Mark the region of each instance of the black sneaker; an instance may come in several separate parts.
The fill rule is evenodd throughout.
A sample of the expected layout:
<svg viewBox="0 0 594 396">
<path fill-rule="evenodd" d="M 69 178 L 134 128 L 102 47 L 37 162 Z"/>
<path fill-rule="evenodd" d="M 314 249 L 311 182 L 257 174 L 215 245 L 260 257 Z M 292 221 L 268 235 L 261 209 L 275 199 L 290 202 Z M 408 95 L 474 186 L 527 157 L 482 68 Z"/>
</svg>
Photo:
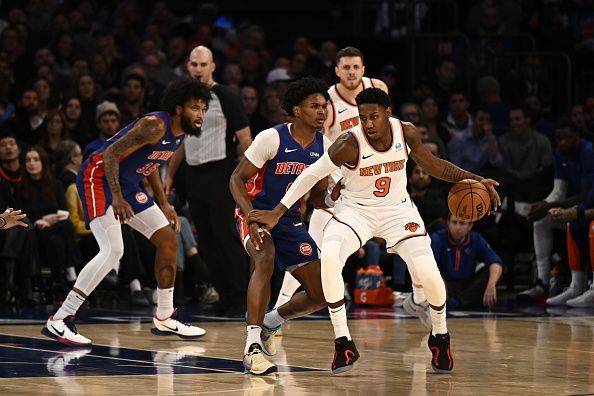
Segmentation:
<svg viewBox="0 0 594 396">
<path fill-rule="evenodd" d="M 428 340 L 428 346 L 432 353 L 432 358 L 431 362 L 433 370 L 437 373 L 450 373 L 453 368 L 453 360 L 450 349 L 450 338 L 449 333 L 433 335 L 431 332 Z"/>
<path fill-rule="evenodd" d="M 331 367 L 333 374 L 338 374 L 349 370 L 353 368 L 354 363 L 359 359 L 360 355 L 353 341 L 348 339 L 344 336 L 339 338 L 335 339 L 335 352 L 333 360 Z"/>
</svg>

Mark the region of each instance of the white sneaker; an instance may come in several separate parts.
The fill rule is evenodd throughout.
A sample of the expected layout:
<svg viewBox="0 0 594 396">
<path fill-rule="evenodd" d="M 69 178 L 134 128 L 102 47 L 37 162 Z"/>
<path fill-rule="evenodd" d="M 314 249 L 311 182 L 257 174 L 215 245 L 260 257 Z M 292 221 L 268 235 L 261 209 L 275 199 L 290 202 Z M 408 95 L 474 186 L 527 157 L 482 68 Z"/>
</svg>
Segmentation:
<svg viewBox="0 0 594 396">
<path fill-rule="evenodd" d="M 46 326 L 41 331 L 42 334 L 57 341 L 62 344 L 72 346 L 91 346 L 91 340 L 79 334 L 74 323 L 74 316 L 69 316 L 63 319 L 58 320 L 54 320 L 52 315 L 47 319 Z"/>
<path fill-rule="evenodd" d="M 267 360 L 262 351 L 259 344 L 254 343 L 250 347 L 248 352 L 243 358 L 243 362 L 245 370 L 250 373 L 256 375 L 266 375 L 277 371 L 276 365 L 271 362 Z"/>
<path fill-rule="evenodd" d="M 583 286 L 577 286 L 571 285 L 562 293 L 557 295 L 546 300 L 546 304 L 551 305 L 566 305 L 567 301 L 577 297 L 584 293 L 585 289 Z"/>
<path fill-rule="evenodd" d="M 261 327 L 261 333 L 260 337 L 262 345 L 262 352 L 269 356 L 273 356 L 276 355 L 277 351 L 276 345 L 274 341 L 277 331 L 280 330 L 280 326 L 274 329 L 270 329 L 263 325 Z"/>
<path fill-rule="evenodd" d="M 177 308 L 170 317 L 162 320 L 157 318 L 156 316 L 153 316 L 153 322 L 155 327 L 151 328 L 151 333 L 155 335 L 163 336 L 176 335 L 184 339 L 193 339 L 201 337 L 206 334 L 205 330 L 197 326 L 193 326 L 179 321 L 173 318 L 177 312 Z"/>
<path fill-rule="evenodd" d="M 430 331 L 432 328 L 431 320 L 429 312 L 429 303 L 425 302 L 419 305 L 414 302 L 412 293 L 403 301 L 402 307 L 409 315 L 418 317 L 423 326 L 426 330 Z"/>
<path fill-rule="evenodd" d="M 590 308 L 594 307 L 594 281 L 588 290 L 582 294 L 578 296 L 567 301 L 566 304 L 571 307 L 582 308 Z"/>
</svg>

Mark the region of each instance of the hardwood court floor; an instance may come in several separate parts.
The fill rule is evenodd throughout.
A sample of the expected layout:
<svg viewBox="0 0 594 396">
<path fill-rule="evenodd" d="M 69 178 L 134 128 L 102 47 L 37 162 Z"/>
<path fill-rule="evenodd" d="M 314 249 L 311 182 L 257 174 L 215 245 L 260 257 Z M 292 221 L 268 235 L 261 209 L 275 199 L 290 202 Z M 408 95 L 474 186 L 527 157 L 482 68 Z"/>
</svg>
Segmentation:
<svg viewBox="0 0 594 396">
<path fill-rule="evenodd" d="M 109 395 L 161 395 L 184 394 L 251 395 L 578 395 L 594 394 L 594 311 L 558 316 L 544 314 L 527 316 L 514 312 L 484 316 L 479 313 L 451 312 L 455 316 L 448 319 L 455 365 L 453 374 L 435 374 L 431 371 L 427 335 L 417 320 L 408 317 L 400 309 L 388 310 L 358 310 L 351 314 L 350 328 L 362 357 L 352 371 L 334 377 L 329 370 L 333 349 L 331 324 L 327 318 L 293 321 L 285 327 L 285 336 L 277 337 L 279 353 L 273 359 L 279 366 L 279 373 L 265 377 L 244 375 L 241 362 L 245 332 L 244 322 L 234 321 L 205 322 L 205 318 L 192 319 L 207 328 L 208 334 L 199 341 L 185 341 L 170 337 L 155 337 L 149 331 L 148 316 L 111 317 L 96 313 L 78 326 L 79 331 L 94 341 L 92 349 L 75 350 L 62 347 L 39 334 L 44 319 L 28 320 L 36 324 L 0 325 L 0 394 Z"/>
</svg>

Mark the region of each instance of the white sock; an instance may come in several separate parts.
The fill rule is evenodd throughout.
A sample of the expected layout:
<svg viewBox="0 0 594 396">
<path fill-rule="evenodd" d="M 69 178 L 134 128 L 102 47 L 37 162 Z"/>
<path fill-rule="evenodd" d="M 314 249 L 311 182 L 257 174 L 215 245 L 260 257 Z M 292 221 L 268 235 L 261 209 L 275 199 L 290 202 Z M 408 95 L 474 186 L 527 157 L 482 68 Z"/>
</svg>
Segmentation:
<svg viewBox="0 0 594 396">
<path fill-rule="evenodd" d="M 244 354 L 247 354 L 251 345 L 255 343 L 259 345 L 261 345 L 261 328 L 260 326 L 252 325 L 247 325 L 247 334 L 246 343 L 244 351 Z"/>
<path fill-rule="evenodd" d="M 332 324 L 334 328 L 335 336 L 336 339 L 341 337 L 346 336 L 348 340 L 351 340 L 351 336 L 348 327 L 347 323 L 346 308 L 344 304 L 336 308 L 332 308 L 328 307 Z"/>
<path fill-rule="evenodd" d="M 413 293 L 413 302 L 418 305 L 422 304 L 427 301 L 426 300 L 424 289 L 422 286 L 417 286 L 414 284 L 412 285 Z"/>
<path fill-rule="evenodd" d="M 69 282 L 74 282 L 77 278 L 77 276 L 74 267 L 70 266 L 65 269 L 66 271 L 66 280 Z"/>
<path fill-rule="evenodd" d="M 53 317 L 54 320 L 60 320 L 72 315 L 75 315 L 78 310 L 85 300 L 82 296 L 73 290 L 71 290 L 61 306 L 58 310 Z"/>
<path fill-rule="evenodd" d="M 157 289 L 157 303 L 156 318 L 163 320 L 169 318 L 173 314 L 174 310 L 173 301 L 173 294 L 174 288 L 169 288 L 167 289 Z"/>
<path fill-rule="evenodd" d="M 271 311 L 267 313 L 266 314 L 264 318 L 263 325 L 269 329 L 273 329 L 278 327 L 283 324 L 286 320 L 279 314 L 277 309 L 276 308 Z"/>
<path fill-rule="evenodd" d="M 276 302 L 274 308 L 278 308 L 279 307 L 288 301 L 289 301 L 296 291 L 300 286 L 299 281 L 288 272 L 285 272 L 281 288 Z"/>
<path fill-rule="evenodd" d="M 141 285 L 138 279 L 136 278 L 132 280 L 129 285 L 131 293 L 137 291 L 141 291 Z"/>
<path fill-rule="evenodd" d="M 444 304 L 444 309 L 437 311 L 430 306 L 430 314 L 432 325 L 432 329 L 431 333 L 434 335 L 439 334 L 444 334 L 448 332 L 446 324 L 446 309 Z"/>
<path fill-rule="evenodd" d="M 581 288 L 585 282 L 584 279 L 584 272 L 582 271 L 572 271 L 571 274 L 571 282 L 570 287 L 575 288 Z"/>
</svg>

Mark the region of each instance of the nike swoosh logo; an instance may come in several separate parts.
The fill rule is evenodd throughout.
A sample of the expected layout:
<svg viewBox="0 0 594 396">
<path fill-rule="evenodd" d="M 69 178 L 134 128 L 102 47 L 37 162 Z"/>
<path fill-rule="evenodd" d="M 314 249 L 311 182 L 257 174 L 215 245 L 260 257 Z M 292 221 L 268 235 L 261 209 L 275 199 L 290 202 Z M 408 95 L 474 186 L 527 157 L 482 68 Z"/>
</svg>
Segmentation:
<svg viewBox="0 0 594 396">
<path fill-rule="evenodd" d="M 366 159 L 374 155 L 375 154 L 370 154 L 366 156 L 365 155 L 361 158 L 363 159 Z"/>
<path fill-rule="evenodd" d="M 162 144 L 166 145 L 172 143 L 169 141 L 164 140 L 163 139 Z"/>
<path fill-rule="evenodd" d="M 161 325 L 164 327 L 175 332 L 179 331 L 178 330 L 178 327 L 177 326 L 174 328 L 169 327 L 165 325 Z"/>
<path fill-rule="evenodd" d="M 61 331 L 59 331 L 52 325 L 51 324 L 52 329 L 61 337 L 63 336 L 65 331 L 59 332 Z"/>
<path fill-rule="evenodd" d="M 340 114 L 347 110 L 348 109 L 340 109 L 342 110 L 338 110 L 338 114 Z"/>
<path fill-rule="evenodd" d="M 285 153 L 288 153 L 293 152 L 298 150 L 296 149 L 291 149 L 285 148 Z"/>
</svg>

